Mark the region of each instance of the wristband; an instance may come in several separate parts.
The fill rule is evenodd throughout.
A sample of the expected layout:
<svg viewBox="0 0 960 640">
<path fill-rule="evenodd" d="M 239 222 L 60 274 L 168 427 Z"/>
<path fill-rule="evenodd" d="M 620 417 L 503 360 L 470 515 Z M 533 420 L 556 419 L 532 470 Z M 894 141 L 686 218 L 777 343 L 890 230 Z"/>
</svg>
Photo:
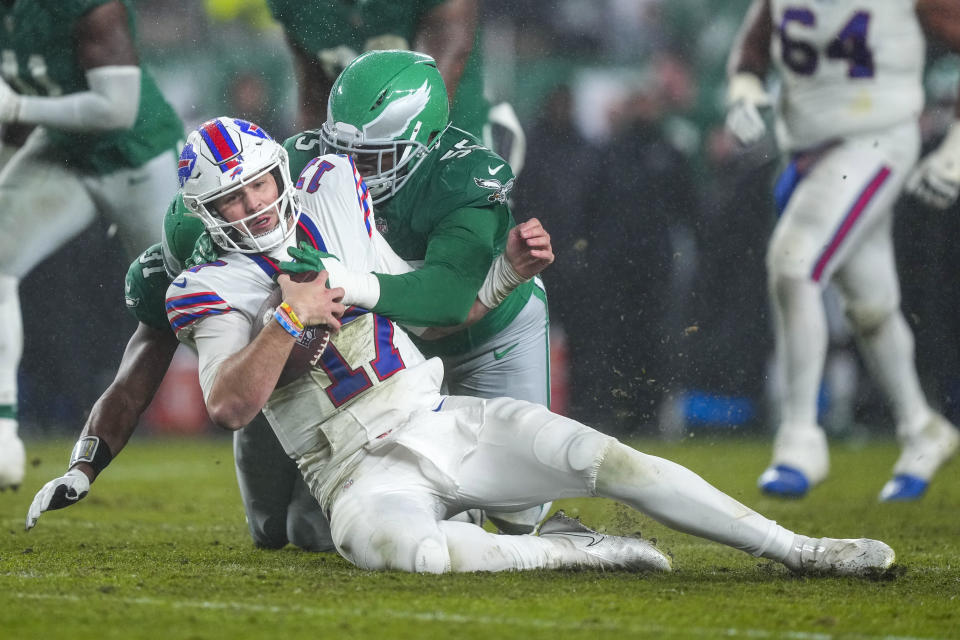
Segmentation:
<svg viewBox="0 0 960 640">
<path fill-rule="evenodd" d="M 98 474 L 109 464 L 113 456 L 106 442 L 96 436 L 84 436 L 79 439 L 72 450 L 70 461 L 68 465 L 68 471 L 81 462 L 90 464 Z"/>
<path fill-rule="evenodd" d="M 285 302 L 281 302 L 279 308 L 283 310 L 291 323 L 297 330 L 302 332 L 304 329 L 304 324 L 299 319 L 289 304 Z"/>
<path fill-rule="evenodd" d="M 294 338 L 299 339 L 302 335 L 303 331 L 296 328 L 292 323 L 285 312 L 283 310 L 281 306 L 278 306 L 274 313 L 274 318 L 278 324 Z"/>
<path fill-rule="evenodd" d="M 495 308 L 518 286 L 530 280 L 521 276 L 508 261 L 505 254 L 500 254 L 493 262 L 477 295 L 481 303 L 491 309 Z"/>
</svg>

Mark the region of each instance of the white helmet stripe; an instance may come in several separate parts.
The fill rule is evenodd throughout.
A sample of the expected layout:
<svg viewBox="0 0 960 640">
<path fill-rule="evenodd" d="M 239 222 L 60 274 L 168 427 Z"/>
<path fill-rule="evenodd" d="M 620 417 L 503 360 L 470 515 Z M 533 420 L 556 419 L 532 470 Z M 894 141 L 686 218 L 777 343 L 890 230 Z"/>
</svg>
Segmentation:
<svg viewBox="0 0 960 640">
<path fill-rule="evenodd" d="M 401 136 L 411 123 L 424 109 L 428 104 L 431 89 L 426 79 L 419 89 L 408 95 L 390 102 L 381 114 L 363 127 L 364 140 L 392 139 Z"/>
</svg>

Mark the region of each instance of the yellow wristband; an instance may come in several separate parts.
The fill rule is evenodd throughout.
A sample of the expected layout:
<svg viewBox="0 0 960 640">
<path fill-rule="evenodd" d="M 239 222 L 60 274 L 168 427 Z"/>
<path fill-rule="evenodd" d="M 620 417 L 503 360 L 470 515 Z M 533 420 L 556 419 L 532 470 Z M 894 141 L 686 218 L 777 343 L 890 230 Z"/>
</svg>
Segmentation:
<svg viewBox="0 0 960 640">
<path fill-rule="evenodd" d="M 304 326 L 288 303 L 284 302 L 281 302 L 280 307 L 290 320 L 291 322 L 297 330 L 302 331 L 304 330 Z"/>
</svg>

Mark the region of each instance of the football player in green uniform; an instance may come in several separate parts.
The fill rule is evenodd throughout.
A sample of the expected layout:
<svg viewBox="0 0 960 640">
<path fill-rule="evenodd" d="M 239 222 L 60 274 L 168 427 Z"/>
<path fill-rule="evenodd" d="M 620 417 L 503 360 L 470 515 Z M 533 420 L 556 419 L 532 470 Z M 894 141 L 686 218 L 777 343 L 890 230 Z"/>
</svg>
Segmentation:
<svg viewBox="0 0 960 640">
<path fill-rule="evenodd" d="M 512 106 L 505 102 L 491 106 L 484 95 L 483 63 L 478 14 L 478 0 L 366 0 L 362 2 L 344 2 L 340 0 L 267 0 L 271 13 L 283 27 L 294 58 L 297 73 L 299 105 L 298 126 L 312 128 L 324 122 L 331 87 L 341 71 L 362 52 L 380 49 L 412 49 L 433 56 L 444 80 L 453 122 L 460 128 L 474 135 L 508 161 L 515 173 L 519 173 L 525 156 L 525 135 Z"/>
<path fill-rule="evenodd" d="M 509 396 L 549 406 L 549 354 L 546 294 L 538 277 L 518 287 L 504 300 L 491 299 L 483 283 L 488 269 L 503 262 L 494 259 L 503 252 L 508 231 L 515 225 L 507 199 L 515 178 L 508 163 L 450 120 L 445 86 L 434 60 L 425 54 L 401 50 L 367 52 L 348 65 L 333 85 L 326 121 L 319 131 L 302 134 L 288 148 L 294 168 L 321 144 L 328 150 L 353 156 L 372 194 L 377 228 L 399 256 L 408 261 L 422 263 L 418 271 L 403 275 L 346 274 L 328 259 L 316 257 L 316 264 L 331 272 L 331 286 L 344 286 L 349 297 L 363 294 L 354 302 L 401 323 L 417 326 L 455 325 L 465 320 L 476 296 L 492 310 L 480 322 L 438 340 L 417 344 L 426 355 L 443 357 L 445 368 L 445 383 L 450 394 L 489 397 Z M 491 519 L 503 533 L 525 533 L 532 530 L 546 510 L 533 509 L 520 514 L 492 514 Z"/>
<path fill-rule="evenodd" d="M 481 52 L 477 42 L 477 0 L 367 0 L 363 2 L 343 2 L 339 0 L 268 0 L 268 5 L 275 19 L 284 27 L 297 70 L 300 127 L 315 127 L 324 120 L 331 87 L 343 68 L 361 53 L 373 49 L 416 49 L 434 57 L 447 84 L 448 95 L 456 123 L 478 136 L 487 115 L 487 104 L 484 99 L 481 71 Z"/>
<path fill-rule="evenodd" d="M 8 149 L 0 183 L 0 488 L 19 485 L 24 475 L 24 450 L 17 434 L 16 377 L 23 341 L 17 285 L 27 272 L 91 223 L 99 211 L 115 222 L 131 254 L 158 238 L 164 207 L 177 191 L 176 171 L 178 144 L 183 137 L 183 124 L 161 95 L 149 73 L 138 64 L 133 13 L 129 0 L 8 0 L 0 4 L 0 53 L 0 122 L 11 135 L 24 125 L 35 127 L 18 150 Z"/>
</svg>

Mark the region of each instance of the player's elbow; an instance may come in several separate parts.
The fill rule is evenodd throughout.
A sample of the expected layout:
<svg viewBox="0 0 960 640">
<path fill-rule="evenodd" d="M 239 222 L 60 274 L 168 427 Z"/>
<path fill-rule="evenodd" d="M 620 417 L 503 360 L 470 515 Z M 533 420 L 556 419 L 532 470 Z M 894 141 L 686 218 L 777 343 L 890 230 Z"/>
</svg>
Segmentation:
<svg viewBox="0 0 960 640">
<path fill-rule="evenodd" d="M 256 414 L 256 409 L 251 411 L 247 404 L 238 399 L 210 397 L 205 404 L 211 421 L 218 427 L 233 431 L 239 430 L 248 424 Z"/>
</svg>

